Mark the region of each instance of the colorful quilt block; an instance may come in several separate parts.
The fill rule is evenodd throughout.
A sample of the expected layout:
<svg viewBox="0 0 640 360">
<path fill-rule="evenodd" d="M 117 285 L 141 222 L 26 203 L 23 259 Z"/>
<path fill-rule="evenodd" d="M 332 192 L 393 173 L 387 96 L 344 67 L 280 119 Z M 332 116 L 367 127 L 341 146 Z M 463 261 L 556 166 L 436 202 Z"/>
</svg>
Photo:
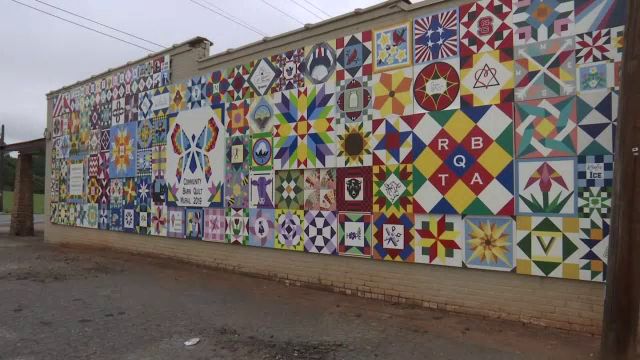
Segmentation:
<svg viewBox="0 0 640 360">
<path fill-rule="evenodd" d="M 516 273 L 523 274 L 570 279 L 579 279 L 580 271 L 580 257 L 585 251 L 585 247 L 579 239 L 580 233 L 578 218 L 570 217 L 518 216 L 516 220 L 517 247 L 516 252 Z"/>
<path fill-rule="evenodd" d="M 425 146 L 414 147 L 415 158 L 413 175 L 414 183 L 414 212 L 419 214 L 428 213 L 477 215 L 512 215 L 514 211 L 513 188 L 513 105 L 509 103 L 492 105 L 431 113 L 427 113 L 422 119 L 415 133 L 420 135 Z"/>
<path fill-rule="evenodd" d="M 578 93 L 581 94 L 594 91 L 600 91 L 613 89 L 616 85 L 616 78 L 617 76 L 615 68 L 616 64 L 611 61 L 600 61 L 602 62 L 597 62 L 578 65 L 577 75 L 578 79 Z"/>
<path fill-rule="evenodd" d="M 126 107 L 125 98 L 121 98 L 113 101 L 111 108 L 111 125 L 113 126 L 120 125 L 125 123 L 125 111 Z"/>
<path fill-rule="evenodd" d="M 578 214 L 581 219 L 584 218 L 609 219 L 611 215 L 612 203 L 612 194 L 613 192 L 611 187 L 578 187 Z"/>
<path fill-rule="evenodd" d="M 558 38 L 562 37 L 573 36 L 575 31 L 574 4 L 574 0 L 555 0 L 551 2 L 542 0 L 526 0 L 522 1 L 516 1 L 513 15 L 514 33 L 514 41 L 515 45 L 520 45 Z"/>
<path fill-rule="evenodd" d="M 345 167 L 368 166 L 372 166 L 372 155 L 373 151 L 372 144 L 372 121 L 363 121 L 359 122 L 349 122 L 336 125 L 337 143 L 337 167 Z"/>
<path fill-rule="evenodd" d="M 373 120 L 372 104 L 373 104 L 372 76 L 359 76 L 359 77 L 343 79 L 338 82 L 336 97 L 336 102 L 338 118 L 339 123 Z"/>
<path fill-rule="evenodd" d="M 339 81 L 360 76 L 369 76 L 373 74 L 372 53 L 372 31 L 366 31 L 364 32 L 350 35 L 336 39 L 337 66 L 336 67 L 336 80 Z"/>
<path fill-rule="evenodd" d="M 390 165 L 386 166 L 373 166 L 373 212 L 381 212 L 398 215 L 409 213 L 413 213 L 413 165 Z"/>
<path fill-rule="evenodd" d="M 461 81 L 461 101 L 464 106 L 477 106 L 512 102 L 514 97 L 514 66 L 513 59 L 508 53 L 498 50 L 486 52 L 462 58 L 460 75 Z"/>
<path fill-rule="evenodd" d="M 439 13 L 415 18 L 413 22 L 414 64 L 418 64 L 457 56 L 459 51 L 459 33 L 458 8 L 443 11 Z"/>
<path fill-rule="evenodd" d="M 248 120 L 250 108 L 250 102 L 247 100 L 236 101 L 230 102 L 227 108 L 227 131 L 229 136 L 239 135 L 243 135 L 248 133 L 249 125 Z"/>
<path fill-rule="evenodd" d="M 332 211 L 310 210 L 305 211 L 304 232 L 304 252 L 332 255 L 337 255 L 338 248 L 337 239 L 337 213 Z"/>
<path fill-rule="evenodd" d="M 300 210 L 295 210 L 277 209 L 275 212 L 275 235 L 276 233 L 274 247 L 278 249 L 283 249 L 287 250 L 300 251 L 304 251 L 304 235 L 303 231 L 304 227 L 304 211 Z"/>
<path fill-rule="evenodd" d="M 225 209 L 226 213 L 226 241 L 231 244 L 242 245 L 246 245 L 248 241 L 248 230 L 249 210 L 242 208 L 232 208 L 228 207 Z"/>
<path fill-rule="evenodd" d="M 514 254 L 515 224 L 514 220 L 510 217 L 481 217 L 469 216 L 464 218 L 465 233 L 464 242 L 464 263 L 467 267 L 492 270 L 505 271 L 510 271 L 515 267 Z"/>
<path fill-rule="evenodd" d="M 587 155 L 585 156 L 578 156 L 577 163 L 577 187 L 612 187 L 613 185 L 614 155 Z"/>
<path fill-rule="evenodd" d="M 136 233 L 135 214 L 135 205 L 124 205 L 122 212 L 123 216 L 122 217 L 122 231 L 130 233 Z"/>
<path fill-rule="evenodd" d="M 626 9 L 626 0 L 575 0 L 576 33 L 579 34 L 587 32 L 611 28 L 618 26 L 624 25 Z"/>
<path fill-rule="evenodd" d="M 169 113 L 173 113 L 185 110 L 187 107 L 187 97 L 188 99 L 187 84 L 185 83 L 178 83 L 170 86 L 170 94 Z"/>
<path fill-rule="evenodd" d="M 400 215 L 380 213 L 373 214 L 373 239 L 372 244 L 373 250 L 372 254 L 374 259 L 381 260 L 408 262 L 414 262 L 415 253 L 414 250 L 415 243 L 413 233 L 413 214 L 404 213 Z"/>
<path fill-rule="evenodd" d="M 111 178 L 133 177 L 136 173 L 136 136 L 137 122 L 132 122 L 112 127 L 110 131 L 110 139 L 111 143 L 110 150 L 110 157 L 109 174 Z"/>
<path fill-rule="evenodd" d="M 138 122 L 136 135 L 137 145 L 136 143 L 137 149 L 146 149 L 151 148 L 154 136 L 154 127 L 153 123 L 151 119 L 143 119 Z"/>
<path fill-rule="evenodd" d="M 463 259 L 463 248 L 464 228 L 462 217 L 458 215 L 442 215 L 431 214 L 427 215 L 415 215 L 415 262 L 420 263 L 461 267 Z"/>
<path fill-rule="evenodd" d="M 303 178 L 304 188 L 304 210 L 336 210 L 336 168 L 331 168 L 329 169 L 310 169 L 304 170 Z"/>
<path fill-rule="evenodd" d="M 204 208 L 204 231 L 203 235 L 202 240 L 206 241 L 219 242 L 226 242 L 225 234 L 226 232 L 226 222 L 225 209 L 217 208 Z"/>
<path fill-rule="evenodd" d="M 517 167 L 518 190 L 517 211 L 518 215 L 533 215 L 540 216 L 544 215 L 557 216 L 575 216 L 577 212 L 577 198 L 575 190 L 576 176 L 576 158 L 555 158 L 553 159 L 539 159 L 517 160 Z"/>
<path fill-rule="evenodd" d="M 373 31 L 373 72 L 384 71 L 411 65 L 413 59 L 412 48 L 411 23 L 404 23 L 381 29 L 377 29 Z"/>
<path fill-rule="evenodd" d="M 618 108 L 619 102 L 618 97 L 618 93 L 614 91 L 595 91 L 578 95 L 577 101 L 578 134 L 577 138 L 578 152 L 581 155 L 600 155 L 613 154 L 615 146 L 615 137 L 617 129 Z"/>
<path fill-rule="evenodd" d="M 302 142 L 297 135 L 299 131 L 305 135 L 308 131 L 309 124 L 304 118 L 306 111 L 306 94 L 302 93 L 298 97 L 298 90 L 274 94 L 273 99 L 275 110 L 275 122 L 273 130 L 274 164 L 274 169 L 279 170 L 283 169 L 296 168 L 298 160 L 298 148 L 302 146 Z"/>
<path fill-rule="evenodd" d="M 207 79 L 207 83 L 205 87 L 205 95 L 211 105 L 220 104 L 226 100 L 226 94 L 229 87 L 229 81 L 226 76 L 227 76 L 226 71 L 222 70 L 216 70 L 209 75 Z"/>
<path fill-rule="evenodd" d="M 154 178 L 164 178 L 166 171 L 167 162 L 166 153 L 166 145 L 157 145 L 152 147 L 151 152 L 151 172 Z"/>
<path fill-rule="evenodd" d="M 304 59 L 305 55 L 304 48 L 297 48 L 271 57 L 271 61 L 275 67 L 277 67 L 279 76 L 271 88 L 272 93 L 273 93 L 305 87 L 304 72 Z"/>
<path fill-rule="evenodd" d="M 408 116 L 392 116 L 382 119 L 377 119 L 372 122 L 371 129 L 372 133 L 371 146 L 373 150 L 373 165 L 411 164 L 413 160 L 412 152 L 413 148 L 414 133 L 413 130 L 417 125 L 421 117 L 418 115 L 410 115 Z"/>
<path fill-rule="evenodd" d="M 302 210 L 304 207 L 304 176 L 302 170 L 284 170 L 275 172 L 275 204 L 277 209 L 283 209 Z"/>
<path fill-rule="evenodd" d="M 412 84 L 412 67 L 398 70 L 384 72 L 375 74 L 372 78 L 373 99 L 372 106 L 372 111 L 373 119 L 384 118 L 391 115 L 404 115 L 409 114 L 413 111 Z"/>
<path fill-rule="evenodd" d="M 151 235 L 160 236 L 167 236 L 167 230 L 168 216 L 167 207 L 164 205 L 152 205 L 151 222 Z"/>
<path fill-rule="evenodd" d="M 110 214 L 110 219 L 108 227 L 110 231 L 123 231 L 123 209 L 121 205 L 116 206 L 112 204 L 109 208 Z"/>
<path fill-rule="evenodd" d="M 330 84 L 335 84 L 335 72 L 337 64 L 337 56 L 335 48 L 335 39 L 334 41 L 324 42 L 308 46 L 306 46 L 304 51 L 305 55 L 304 64 L 304 74 L 308 85 L 329 83 Z"/>
<path fill-rule="evenodd" d="M 571 95 L 576 92 L 576 81 L 575 44 L 574 37 L 556 39 L 519 46 L 515 48 L 515 100 L 526 100 Z"/>
<path fill-rule="evenodd" d="M 373 186 L 372 167 L 367 166 L 365 167 L 352 167 L 346 168 L 342 167 L 337 169 L 336 196 L 337 209 L 340 211 L 365 212 L 371 212 L 373 204 Z"/>
<path fill-rule="evenodd" d="M 203 236 L 204 218 L 203 209 L 199 208 L 185 208 L 185 238 L 190 239 L 201 240 Z"/>
<path fill-rule="evenodd" d="M 249 166 L 250 162 L 249 155 L 250 154 L 249 143 L 250 139 L 248 135 L 228 136 L 226 148 L 227 153 L 226 157 L 225 188 L 226 203 L 228 207 L 248 208 L 250 187 L 249 184 Z"/>
<path fill-rule="evenodd" d="M 135 177 L 123 179 L 122 197 L 122 201 L 124 205 L 129 206 L 135 206 L 138 197 L 137 186 Z"/>
<path fill-rule="evenodd" d="M 275 184 L 273 171 L 261 172 L 255 172 L 251 171 L 249 179 L 250 187 L 250 191 L 249 208 L 275 208 L 274 191 Z"/>
<path fill-rule="evenodd" d="M 613 60 L 614 54 L 614 49 L 612 43 L 611 29 L 605 29 L 576 35 L 576 64 L 583 64 L 602 61 Z"/>
<path fill-rule="evenodd" d="M 460 54 L 464 56 L 500 49 L 509 49 L 513 48 L 513 31 L 512 27 L 513 23 L 512 19 L 513 5 L 511 0 L 481 0 L 469 3 L 460 6 L 459 10 L 460 26 Z"/>
<path fill-rule="evenodd" d="M 520 158 L 530 158 L 568 156 L 576 155 L 577 143 L 577 125 L 576 96 L 571 96 L 519 102 L 515 103 L 515 111 L 516 155 Z"/>
<path fill-rule="evenodd" d="M 251 101 L 248 116 L 248 120 L 250 132 L 253 135 L 263 133 L 271 133 L 275 122 L 275 108 L 271 101 L 271 98 L 267 96 L 256 98 Z"/>
<path fill-rule="evenodd" d="M 162 205 L 167 203 L 168 188 L 165 179 L 162 177 L 155 177 L 155 175 L 152 179 L 151 190 L 151 194 L 152 202 L 157 205 Z"/>
<path fill-rule="evenodd" d="M 594 217 L 581 218 L 579 220 L 580 231 L 578 236 L 582 245 L 582 251 L 579 262 L 580 268 L 580 280 L 597 281 L 602 282 L 606 281 L 608 257 L 609 245 L 610 221 L 608 218 Z"/>
<path fill-rule="evenodd" d="M 167 207 L 167 216 L 168 220 L 167 227 L 167 236 L 177 238 L 185 238 L 185 209 L 181 207 Z"/>
<path fill-rule="evenodd" d="M 111 205 L 118 207 L 122 206 L 124 201 L 123 197 L 124 179 L 111 179 L 109 182 L 109 186 L 108 190 L 109 200 Z"/>
<path fill-rule="evenodd" d="M 249 223 L 248 227 L 249 235 L 249 240 L 248 245 L 270 248 L 274 248 L 275 234 L 275 209 L 257 209 L 253 208 L 249 210 Z"/>
<path fill-rule="evenodd" d="M 87 228 L 96 229 L 98 228 L 99 216 L 99 205 L 97 204 L 84 204 L 86 215 L 86 220 L 83 226 Z"/>
<path fill-rule="evenodd" d="M 136 191 L 135 204 L 140 205 L 144 205 L 150 207 L 152 200 L 152 183 L 151 176 L 139 176 L 135 178 L 135 182 L 136 186 L 135 187 Z"/>
<path fill-rule="evenodd" d="M 281 74 L 280 69 L 273 64 L 269 58 L 263 58 L 258 60 L 252 69 L 247 79 L 248 84 L 250 85 L 256 95 L 260 96 L 269 94 L 273 85 L 279 78 Z"/>
<path fill-rule="evenodd" d="M 338 253 L 342 256 L 354 256 L 358 257 L 371 258 L 372 234 L 372 213 L 339 212 L 338 217 Z"/>
<path fill-rule="evenodd" d="M 168 190 L 168 202 L 181 206 L 212 207 L 222 207 L 224 199 L 223 193 L 224 181 L 225 147 L 224 114 L 223 105 L 215 105 L 173 114 L 169 118 L 169 131 L 167 137 L 167 154 L 165 178 Z"/>
<path fill-rule="evenodd" d="M 136 206 L 135 213 L 134 212 L 135 217 L 134 222 L 135 220 L 135 232 L 140 235 L 151 235 L 151 223 L 152 211 L 151 207 L 145 204 L 141 204 Z"/>
<path fill-rule="evenodd" d="M 413 86 L 414 112 L 425 111 L 436 111 L 459 108 L 460 106 L 460 58 L 456 57 L 427 64 L 414 67 L 414 76 L 415 78 Z"/>
<path fill-rule="evenodd" d="M 254 94 L 253 90 L 248 81 L 249 76 L 254 66 L 254 62 L 252 60 L 250 63 L 241 65 L 234 66 L 228 69 L 226 78 L 229 84 L 226 90 L 226 102 L 232 102 L 252 98 Z"/>
<path fill-rule="evenodd" d="M 152 148 L 146 149 L 138 149 L 136 156 L 136 176 L 150 176 L 152 172 Z"/>
<path fill-rule="evenodd" d="M 273 138 L 271 132 L 267 133 L 255 134 L 251 136 L 252 145 L 251 150 L 251 169 L 255 171 L 262 171 L 271 170 L 273 167 Z"/>
</svg>

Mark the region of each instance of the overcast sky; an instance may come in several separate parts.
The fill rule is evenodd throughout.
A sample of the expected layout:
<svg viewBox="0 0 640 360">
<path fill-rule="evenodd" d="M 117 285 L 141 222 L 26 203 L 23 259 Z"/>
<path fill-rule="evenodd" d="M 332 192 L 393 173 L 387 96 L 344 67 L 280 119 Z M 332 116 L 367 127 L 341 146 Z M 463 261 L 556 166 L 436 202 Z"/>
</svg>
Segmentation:
<svg viewBox="0 0 640 360">
<path fill-rule="evenodd" d="M 46 93 L 129 61 L 145 56 L 148 52 L 75 26 L 15 3 L 9 0 L 0 0 L 0 123 L 6 126 L 6 142 L 29 140 L 42 136 L 46 121 Z M 91 0 L 87 1 L 67 0 L 42 0 L 48 3 L 166 46 L 181 42 L 195 36 L 204 36 L 214 42 L 213 54 L 257 40 L 260 36 L 228 20 L 201 8 L 187 0 Z M 270 35 L 275 35 L 301 26 L 297 23 L 266 5 L 260 0 L 207 0 Z M 334 17 L 359 7 L 363 8 L 379 2 L 374 0 L 309 0 Z M 266 0 L 306 23 L 318 22 L 319 18 L 297 6 L 292 0 Z M 28 4 L 87 25 L 96 26 L 31 0 L 19 0 Z M 303 0 L 296 1 L 311 9 Z M 124 35 L 113 33 L 120 38 Z"/>
</svg>

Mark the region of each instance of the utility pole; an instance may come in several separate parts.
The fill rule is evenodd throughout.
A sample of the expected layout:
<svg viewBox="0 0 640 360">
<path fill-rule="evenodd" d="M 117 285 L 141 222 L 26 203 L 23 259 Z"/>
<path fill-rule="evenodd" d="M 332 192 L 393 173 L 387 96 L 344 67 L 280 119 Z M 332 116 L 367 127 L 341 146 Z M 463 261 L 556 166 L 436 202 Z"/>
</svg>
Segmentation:
<svg viewBox="0 0 640 360">
<path fill-rule="evenodd" d="M 624 37 L 625 41 L 623 58 L 622 81 L 619 100 L 619 112 L 617 130 L 617 142 L 614 172 L 613 207 L 608 261 L 608 269 L 601 346 L 601 359 L 635 359 L 640 295 L 640 155 L 640 0 L 627 0 L 627 19 Z"/>
<path fill-rule="evenodd" d="M 1 147 L 5 145 L 4 141 L 5 137 L 5 126 L 1 124 L 0 135 L 0 213 L 3 212 L 3 203 L 4 199 L 3 195 L 4 189 L 4 173 L 5 175 L 4 166 L 4 160 L 5 156 L 4 151 Z"/>
</svg>

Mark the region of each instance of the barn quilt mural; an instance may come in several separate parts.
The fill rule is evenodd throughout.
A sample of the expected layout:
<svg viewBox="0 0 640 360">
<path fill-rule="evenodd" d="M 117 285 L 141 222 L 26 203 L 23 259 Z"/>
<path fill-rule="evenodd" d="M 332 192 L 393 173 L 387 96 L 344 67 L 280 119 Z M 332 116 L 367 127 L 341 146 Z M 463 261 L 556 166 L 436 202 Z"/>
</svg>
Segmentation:
<svg viewBox="0 0 640 360">
<path fill-rule="evenodd" d="M 566 0 L 479 0 L 452 8 L 426 9 L 410 18 L 313 44 L 296 44 L 286 51 L 258 56 L 253 60 L 172 83 L 170 56 L 160 56 L 58 94 L 51 107 L 52 141 L 50 220 L 54 224 L 158 236 L 390 261 L 480 269 L 601 282 L 606 280 L 621 61 L 624 41 L 624 1 Z"/>
</svg>

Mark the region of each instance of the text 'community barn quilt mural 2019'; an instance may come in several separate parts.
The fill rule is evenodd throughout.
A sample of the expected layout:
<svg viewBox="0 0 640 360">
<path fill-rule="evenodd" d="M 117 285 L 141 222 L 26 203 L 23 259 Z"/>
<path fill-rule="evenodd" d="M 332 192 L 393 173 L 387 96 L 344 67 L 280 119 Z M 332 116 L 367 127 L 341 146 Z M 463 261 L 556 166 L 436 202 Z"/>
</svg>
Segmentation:
<svg viewBox="0 0 640 360">
<path fill-rule="evenodd" d="M 454 8 L 425 13 L 406 21 L 302 46 L 171 84 L 169 57 L 160 57 L 59 95 L 54 101 L 51 200 L 52 223 L 98 229 L 280 249 L 328 255 L 495 270 L 550 277 L 598 281 L 606 280 L 619 78 L 624 29 L 624 1 L 558 0 L 480 0 Z"/>
</svg>

